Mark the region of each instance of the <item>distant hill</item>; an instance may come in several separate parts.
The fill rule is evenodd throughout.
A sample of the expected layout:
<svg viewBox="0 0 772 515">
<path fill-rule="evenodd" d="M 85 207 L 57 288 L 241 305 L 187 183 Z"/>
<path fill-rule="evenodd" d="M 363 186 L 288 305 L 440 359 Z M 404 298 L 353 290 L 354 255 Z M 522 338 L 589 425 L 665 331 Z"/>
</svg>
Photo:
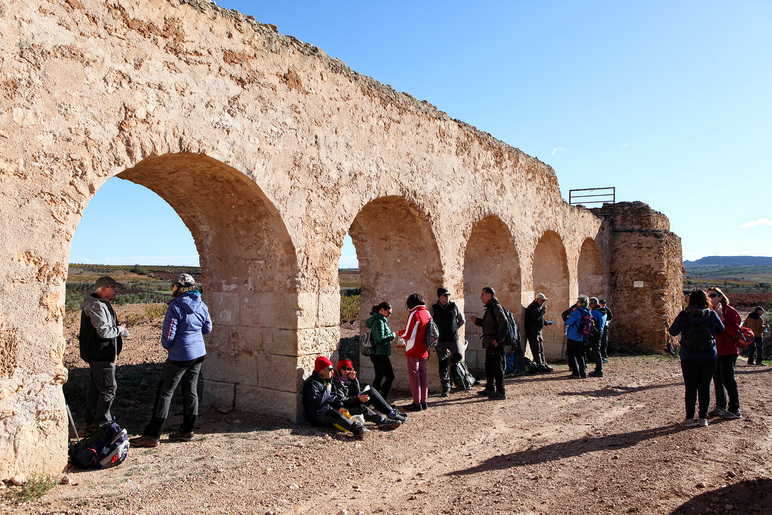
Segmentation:
<svg viewBox="0 0 772 515">
<path fill-rule="evenodd" d="M 772 257 L 748 256 L 707 256 L 696 260 L 690 261 L 688 260 L 683 262 L 684 268 L 721 267 L 752 266 L 772 266 Z"/>
</svg>

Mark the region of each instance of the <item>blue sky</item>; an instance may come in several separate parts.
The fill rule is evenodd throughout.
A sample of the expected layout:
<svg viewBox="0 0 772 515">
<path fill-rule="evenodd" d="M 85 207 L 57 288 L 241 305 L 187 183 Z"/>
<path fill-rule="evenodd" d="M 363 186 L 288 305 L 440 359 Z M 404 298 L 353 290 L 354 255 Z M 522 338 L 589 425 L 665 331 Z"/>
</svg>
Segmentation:
<svg viewBox="0 0 772 515">
<path fill-rule="evenodd" d="M 565 199 L 570 189 L 615 186 L 618 201 L 643 201 L 670 218 L 672 231 L 681 236 L 685 260 L 710 255 L 772 255 L 772 127 L 772 1 L 475 1 L 303 2 L 286 0 L 279 2 L 219 1 L 218 5 L 253 15 L 258 21 L 277 25 L 280 32 L 317 46 L 355 70 L 433 104 L 444 111 L 549 164 L 555 169 Z M 73 240 L 71 262 L 166 264 L 196 264 L 196 246 L 172 209 L 152 193 L 120 179 L 110 179 L 89 204 Z M 105 254 L 97 239 L 109 226 L 125 235 Z M 355 266 L 355 252 L 349 242 L 345 247 L 341 266 Z M 179 224 L 180 242 L 168 241 L 169 224 Z"/>
</svg>

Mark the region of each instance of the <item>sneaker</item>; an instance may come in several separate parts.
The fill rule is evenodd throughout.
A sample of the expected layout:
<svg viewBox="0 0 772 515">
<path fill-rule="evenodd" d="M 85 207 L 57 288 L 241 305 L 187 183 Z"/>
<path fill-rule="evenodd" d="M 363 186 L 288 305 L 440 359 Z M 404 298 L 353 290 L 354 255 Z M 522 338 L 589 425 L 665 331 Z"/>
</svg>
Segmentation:
<svg viewBox="0 0 772 515">
<path fill-rule="evenodd" d="M 407 415 L 399 412 L 395 410 L 392 410 L 387 416 L 387 418 L 393 420 L 401 422 L 403 422 L 407 421 L 408 417 Z"/>
<path fill-rule="evenodd" d="M 748 366 L 750 366 L 754 365 L 754 361 L 751 359 L 749 360 L 748 361 Z"/>
<path fill-rule="evenodd" d="M 602 361 L 603 363 L 607 363 L 608 361 L 609 360 L 605 357 L 601 359 L 603 360 Z"/>
<path fill-rule="evenodd" d="M 357 423 L 351 431 L 353 435 L 359 437 L 359 438 L 363 438 L 368 431 L 369 433 L 369 430 L 363 425 L 365 424 Z"/>
<path fill-rule="evenodd" d="M 698 424 L 697 423 L 694 418 L 688 418 L 688 417 L 678 423 L 680 426 L 685 427 L 694 427 Z"/>
<path fill-rule="evenodd" d="M 449 397 L 450 395 L 450 391 L 448 390 L 443 390 L 441 394 L 441 397 Z"/>
<path fill-rule="evenodd" d="M 420 404 L 412 403 L 404 407 L 405 410 L 414 412 L 421 411 L 421 409 L 422 409 Z"/>
<path fill-rule="evenodd" d="M 697 425 L 701 427 L 707 427 L 709 424 L 707 418 L 699 418 L 697 422 Z"/>
<path fill-rule="evenodd" d="M 740 419 L 741 417 L 739 410 L 737 411 L 725 411 L 725 412 L 721 414 L 721 417 L 725 419 Z"/>
<path fill-rule="evenodd" d="M 544 363 L 543 365 L 544 369 L 548 372 L 550 372 L 554 371 L 554 368 L 549 365 L 550 364 Z"/>
<path fill-rule="evenodd" d="M 131 446 L 138 447 L 156 447 L 159 443 L 159 439 L 157 439 L 147 435 L 141 435 L 141 436 L 133 438 L 129 440 Z"/>
<path fill-rule="evenodd" d="M 184 433 L 176 431 L 169 434 L 169 440 L 172 441 L 177 442 L 181 441 L 188 442 L 192 441 L 194 437 L 194 433 L 190 432 Z"/>
<path fill-rule="evenodd" d="M 427 402 L 423 402 L 419 404 L 421 405 L 420 406 L 421 410 L 426 410 L 428 409 L 428 405 Z"/>
<path fill-rule="evenodd" d="M 382 417 L 376 424 L 379 430 L 383 431 L 392 430 L 397 428 L 401 425 L 401 421 L 392 420 L 385 417 Z"/>
<path fill-rule="evenodd" d="M 603 372 L 601 371 L 594 371 L 589 374 L 589 376 L 600 378 L 604 377 L 603 376 Z"/>
<path fill-rule="evenodd" d="M 489 396 L 494 393 L 495 393 L 494 390 L 485 388 L 485 389 L 478 391 L 477 394 L 483 396 Z"/>
<path fill-rule="evenodd" d="M 489 399 L 494 400 L 503 400 L 507 398 L 506 393 L 502 392 L 495 392 L 489 396 Z"/>
<path fill-rule="evenodd" d="M 720 407 L 716 407 L 708 413 L 708 416 L 714 417 L 718 416 L 722 416 L 726 411 L 724 408 Z"/>
</svg>

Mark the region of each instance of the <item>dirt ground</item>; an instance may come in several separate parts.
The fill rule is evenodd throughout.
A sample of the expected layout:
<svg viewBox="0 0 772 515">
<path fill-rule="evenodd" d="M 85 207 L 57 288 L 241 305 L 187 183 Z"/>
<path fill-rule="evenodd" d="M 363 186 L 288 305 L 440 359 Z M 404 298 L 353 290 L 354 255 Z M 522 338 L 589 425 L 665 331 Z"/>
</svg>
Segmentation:
<svg viewBox="0 0 772 515">
<path fill-rule="evenodd" d="M 611 356 L 604 378 L 570 379 L 567 365 L 556 363 L 554 373 L 507 379 L 507 400 L 492 401 L 471 392 L 456 391 L 448 398 L 431 395 L 428 410 L 410 415 L 410 420 L 392 432 L 372 430 L 363 439 L 258 415 L 202 408 L 195 441 L 188 443 L 163 442 L 155 449 L 132 448 L 122 466 L 100 471 L 65 470 L 71 484 L 60 485 L 38 500 L 20 505 L 12 496 L 19 487 L 7 487 L 2 495 L 2 511 L 21 513 L 266 513 L 362 514 L 432 513 L 455 514 L 519 513 L 772 513 L 772 402 L 772 366 L 748 366 L 743 358 L 737 361 L 743 419 L 730 421 L 711 419 L 710 427 L 684 429 L 675 424 L 684 417 L 682 380 L 678 359 L 664 356 Z M 135 435 L 146 423 L 164 353 L 158 342 L 160 320 L 137 322 L 119 360 L 119 394 L 114 410 L 119 422 Z M 72 407 L 83 389 L 85 370 L 74 339 L 65 361 L 71 371 L 68 401 Z M 182 415 L 177 404 L 166 430 L 174 430 Z M 397 392 L 393 400 L 399 407 L 411 402 L 405 392 Z M 75 329 L 69 325 L 67 336 L 72 339 Z M 76 421 L 83 421 L 76 405 Z"/>
</svg>

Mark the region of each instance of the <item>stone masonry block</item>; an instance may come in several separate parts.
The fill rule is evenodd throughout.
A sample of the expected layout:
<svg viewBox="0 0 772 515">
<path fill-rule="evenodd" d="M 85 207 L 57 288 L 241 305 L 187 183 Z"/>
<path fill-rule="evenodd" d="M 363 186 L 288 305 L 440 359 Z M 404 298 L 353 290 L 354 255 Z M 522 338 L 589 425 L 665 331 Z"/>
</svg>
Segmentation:
<svg viewBox="0 0 772 515">
<path fill-rule="evenodd" d="M 235 400 L 236 384 L 224 382 L 203 379 L 203 405 L 212 406 L 220 408 L 231 408 L 235 406 Z"/>
<path fill-rule="evenodd" d="M 243 385 L 236 385 L 236 409 L 250 412 L 270 414 L 286 418 L 293 421 L 300 421 L 302 410 L 300 396 L 295 393 Z"/>
<path fill-rule="evenodd" d="M 266 388 L 286 391 L 294 393 L 298 391 L 297 380 L 298 358 L 293 356 L 281 356 L 262 354 L 259 361 L 259 381 L 258 385 L 262 388 Z"/>
</svg>

